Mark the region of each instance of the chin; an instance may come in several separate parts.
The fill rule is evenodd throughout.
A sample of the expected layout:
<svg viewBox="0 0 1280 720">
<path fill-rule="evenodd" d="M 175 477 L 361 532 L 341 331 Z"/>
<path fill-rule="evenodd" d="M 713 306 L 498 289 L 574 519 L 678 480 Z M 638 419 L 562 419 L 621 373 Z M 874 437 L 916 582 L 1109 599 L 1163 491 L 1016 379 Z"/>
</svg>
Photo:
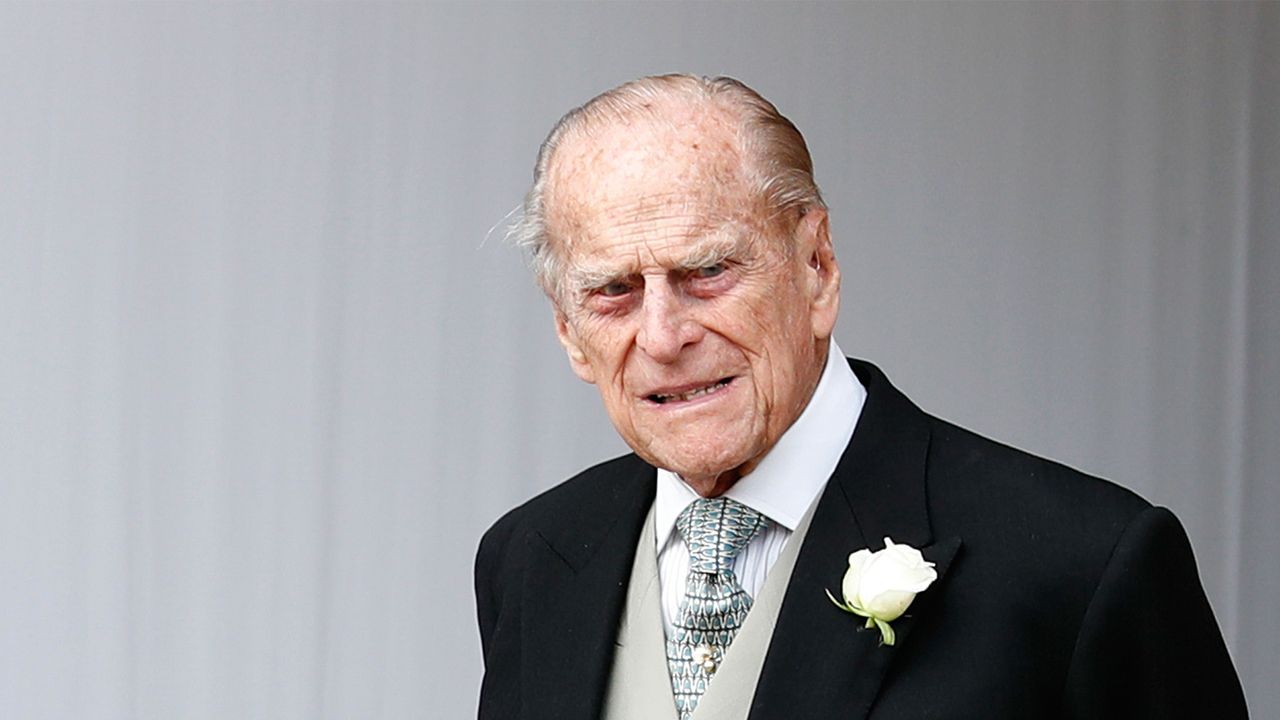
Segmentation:
<svg viewBox="0 0 1280 720">
<path fill-rule="evenodd" d="M 708 448 L 704 446 L 695 452 L 689 449 L 652 448 L 650 452 L 637 452 L 651 464 L 674 472 L 684 478 L 707 478 L 733 472 L 749 462 L 751 458 L 750 454 L 741 448 Z"/>
</svg>

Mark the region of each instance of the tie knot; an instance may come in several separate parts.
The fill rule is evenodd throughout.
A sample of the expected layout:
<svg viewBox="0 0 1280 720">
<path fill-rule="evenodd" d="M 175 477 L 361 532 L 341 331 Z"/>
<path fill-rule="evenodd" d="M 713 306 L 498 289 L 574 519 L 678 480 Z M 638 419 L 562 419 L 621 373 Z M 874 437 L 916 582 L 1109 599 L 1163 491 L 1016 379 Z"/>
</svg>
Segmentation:
<svg viewBox="0 0 1280 720">
<path fill-rule="evenodd" d="M 690 570 L 710 574 L 722 574 L 732 571 L 733 560 L 763 527 L 765 518 L 762 514 L 734 500 L 724 497 L 712 498 L 700 498 L 686 507 L 677 518 L 676 525 L 678 531 L 688 546 L 690 557 Z"/>
</svg>

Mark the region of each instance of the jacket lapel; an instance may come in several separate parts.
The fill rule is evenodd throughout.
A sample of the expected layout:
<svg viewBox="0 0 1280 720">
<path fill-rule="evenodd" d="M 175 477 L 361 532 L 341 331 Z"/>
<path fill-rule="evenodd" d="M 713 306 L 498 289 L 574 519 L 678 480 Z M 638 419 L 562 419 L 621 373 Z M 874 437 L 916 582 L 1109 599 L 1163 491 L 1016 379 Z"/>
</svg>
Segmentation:
<svg viewBox="0 0 1280 720">
<path fill-rule="evenodd" d="M 598 496 L 587 502 L 576 517 L 552 517 L 528 537 L 530 562 L 524 578 L 526 605 L 522 639 L 523 717 L 592 720 L 599 717 L 614 655 L 616 635 L 641 526 L 654 497 L 655 486 L 652 467 L 635 458 L 634 467 L 616 477 L 599 480 Z"/>
<path fill-rule="evenodd" d="M 914 618 L 927 613 L 940 591 L 944 576 L 961 543 L 957 537 L 934 543 L 927 508 L 926 466 L 930 432 L 926 416 L 890 384 L 880 371 L 867 363 L 850 361 L 868 395 L 852 439 L 822 495 L 797 560 L 752 704 L 751 718 L 842 716 L 862 719 L 869 713 L 885 674 L 901 647 L 909 642 Z M 894 646 L 880 646 L 877 631 L 860 631 L 862 619 L 835 608 L 823 591 L 828 589 L 838 597 L 849 553 L 864 547 L 880 550 L 886 537 L 917 547 L 936 565 L 938 580 L 916 599 L 906 615 L 893 622 L 898 640 Z"/>
</svg>

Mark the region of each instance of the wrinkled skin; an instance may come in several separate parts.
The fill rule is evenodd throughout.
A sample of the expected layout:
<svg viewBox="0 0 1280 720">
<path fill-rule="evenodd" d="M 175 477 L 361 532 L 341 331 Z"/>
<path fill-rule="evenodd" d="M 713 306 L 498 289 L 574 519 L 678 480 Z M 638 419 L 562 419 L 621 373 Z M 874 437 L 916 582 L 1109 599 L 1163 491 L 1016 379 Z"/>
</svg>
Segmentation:
<svg viewBox="0 0 1280 720">
<path fill-rule="evenodd" d="M 597 386 L 613 425 L 628 444 L 649 463 L 675 471 L 702 496 L 718 496 L 758 463 L 803 410 L 820 376 L 838 309 L 839 270 L 830 243 L 826 212 L 818 206 L 779 214 L 752 193 L 730 114 L 723 108 L 672 101 L 663 111 L 668 123 L 636 118 L 595 128 L 589 136 L 571 138 L 557 150 L 548 176 L 547 229 L 567 268 L 563 289 L 555 300 L 557 332 L 578 377 Z"/>
</svg>

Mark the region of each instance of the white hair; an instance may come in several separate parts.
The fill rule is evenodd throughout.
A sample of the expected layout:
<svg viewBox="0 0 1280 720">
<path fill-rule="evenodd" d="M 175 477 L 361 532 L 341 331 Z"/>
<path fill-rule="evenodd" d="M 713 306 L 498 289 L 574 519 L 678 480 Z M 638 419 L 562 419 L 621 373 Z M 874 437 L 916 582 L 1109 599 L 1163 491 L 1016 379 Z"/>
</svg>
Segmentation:
<svg viewBox="0 0 1280 720">
<path fill-rule="evenodd" d="M 593 124 L 643 115 L 659 117 L 658 101 L 676 98 L 703 103 L 716 103 L 733 112 L 739 123 L 737 139 L 750 163 L 744 170 L 757 196 L 778 212 L 825 206 L 813 176 L 812 162 L 802 134 L 774 105 L 740 81 L 726 77 L 707 78 L 683 73 L 639 78 L 605 92 L 567 113 L 558 121 L 540 147 L 534 169 L 533 183 L 524 200 L 518 216 L 508 229 L 507 238 L 529 252 L 536 281 L 554 302 L 560 297 L 565 272 L 557 245 L 547 233 L 545 199 L 546 180 L 554 155 L 566 137 L 583 135 Z"/>
</svg>

